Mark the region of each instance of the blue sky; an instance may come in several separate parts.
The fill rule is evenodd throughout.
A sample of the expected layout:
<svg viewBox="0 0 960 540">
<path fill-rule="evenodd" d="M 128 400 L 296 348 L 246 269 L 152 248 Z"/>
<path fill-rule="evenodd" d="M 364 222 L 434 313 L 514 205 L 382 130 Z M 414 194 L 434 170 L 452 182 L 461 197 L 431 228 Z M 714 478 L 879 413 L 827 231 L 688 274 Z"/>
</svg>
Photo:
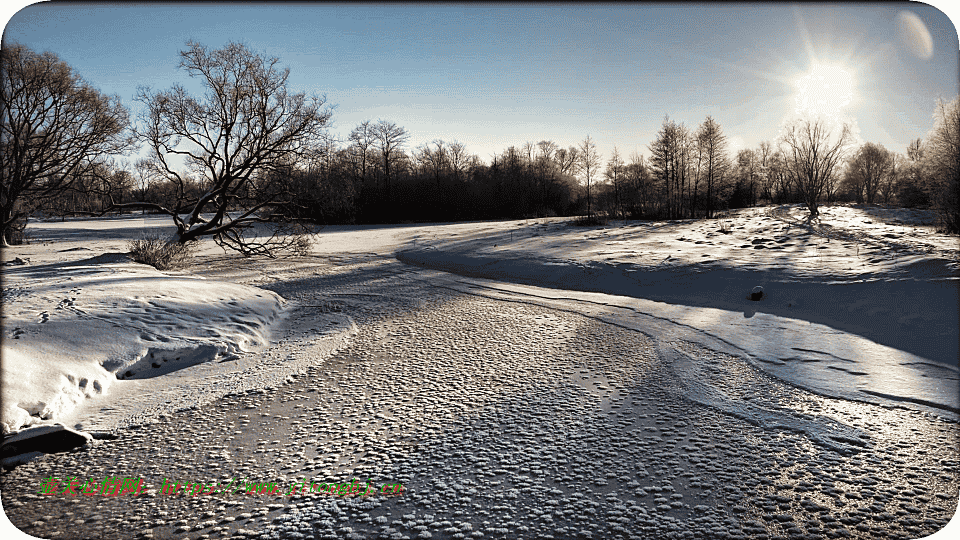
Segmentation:
<svg viewBox="0 0 960 540">
<path fill-rule="evenodd" d="M 717 120 L 735 147 L 755 147 L 763 140 L 775 140 L 782 120 L 795 108 L 796 81 L 817 62 L 842 67 L 854 80 L 853 98 L 842 112 L 858 126 L 861 138 L 903 153 L 909 141 L 927 133 L 937 98 L 952 99 L 958 94 L 958 37 L 953 22 L 936 8 L 917 3 L 828 5 L 750 4 L 434 4 L 430 5 L 236 4 L 42 4 L 12 9 L 2 39 L 59 55 L 98 89 L 119 96 L 135 113 L 139 107 L 132 99 L 139 84 L 163 90 L 178 81 L 192 87 L 185 73 L 177 69 L 178 53 L 189 38 L 215 48 L 240 40 L 255 50 L 279 57 L 291 70 L 291 85 L 298 90 L 326 95 L 335 106 L 333 132 L 344 137 L 363 119 L 388 119 L 406 128 L 411 136 L 407 150 L 434 139 L 459 140 L 485 161 L 508 146 L 551 139 L 563 146 L 574 145 L 590 134 L 607 160 L 615 144 L 626 158 L 635 151 L 645 155 L 666 114 L 694 129 L 709 114 Z M 919 16 L 933 40 L 933 55 L 923 59 L 910 52 L 897 32 L 897 14 L 906 9 Z"/>
</svg>

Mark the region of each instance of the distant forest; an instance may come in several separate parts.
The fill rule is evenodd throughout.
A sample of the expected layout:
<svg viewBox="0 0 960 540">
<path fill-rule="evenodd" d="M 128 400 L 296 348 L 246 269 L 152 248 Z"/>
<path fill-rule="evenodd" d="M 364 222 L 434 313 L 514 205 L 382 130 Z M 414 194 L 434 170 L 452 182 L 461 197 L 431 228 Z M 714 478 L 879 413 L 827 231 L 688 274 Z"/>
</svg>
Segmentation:
<svg viewBox="0 0 960 540">
<path fill-rule="evenodd" d="M 147 111 L 134 123 L 118 98 L 100 95 L 52 53 L 39 54 L 14 44 L 3 49 L 3 180 L 2 201 L 4 243 L 18 243 L 27 215 L 69 216 L 132 212 L 161 212 L 174 217 L 182 242 L 205 234 L 218 235 L 256 220 L 308 221 L 319 224 L 430 222 L 570 216 L 586 216 L 599 223 L 606 219 L 677 219 L 710 217 L 720 210 L 772 203 L 805 203 L 816 217 L 818 204 L 845 201 L 937 208 L 945 231 L 960 231 L 958 180 L 960 173 L 960 101 L 938 104 L 934 127 L 926 137 L 912 142 L 903 156 L 870 142 L 855 148 L 848 131 L 831 132 L 815 119 L 788 125 L 781 139 L 732 153 L 722 127 L 710 116 L 693 128 L 666 117 L 649 148 L 650 156 L 599 155 L 591 137 L 567 147 L 549 139 L 521 142 L 484 161 L 459 142 L 438 140 L 410 148 L 407 129 L 387 120 L 369 120 L 355 127 L 344 140 L 327 130 L 332 112 L 324 99 L 296 94 L 286 88 L 287 72 L 237 43 L 215 52 L 191 41 L 181 55 L 181 67 L 213 91 L 202 99 L 185 95 L 182 87 L 137 97 Z M 37 117 L 37 103 L 63 107 L 57 116 Z M 149 156 L 135 161 L 124 159 L 145 146 Z M 200 213 L 215 213 L 217 223 L 205 223 Z"/>
</svg>

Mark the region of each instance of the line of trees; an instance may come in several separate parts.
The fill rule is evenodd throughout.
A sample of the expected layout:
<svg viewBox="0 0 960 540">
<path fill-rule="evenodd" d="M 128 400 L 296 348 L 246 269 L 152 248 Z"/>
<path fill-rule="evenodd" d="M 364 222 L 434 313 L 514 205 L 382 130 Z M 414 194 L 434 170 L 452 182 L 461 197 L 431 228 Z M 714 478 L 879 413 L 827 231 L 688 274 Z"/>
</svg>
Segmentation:
<svg viewBox="0 0 960 540">
<path fill-rule="evenodd" d="M 764 202 L 803 202 L 815 218 L 820 204 L 843 200 L 937 208 L 947 231 L 960 231 L 958 180 L 960 173 L 960 108 L 957 101 L 937 104 L 934 127 L 925 139 L 914 140 L 903 157 L 870 142 L 853 149 L 850 131 L 815 118 L 801 119 L 783 127 L 781 139 L 731 154 L 728 139 L 718 122 L 709 116 L 694 130 L 667 117 L 649 147 L 649 160 L 634 152 L 627 161 L 616 148 L 605 163 L 591 136 L 566 148 L 550 139 L 508 147 L 485 162 L 459 142 L 438 140 L 409 149 L 410 134 L 401 126 L 384 119 L 361 122 L 341 141 L 328 132 L 332 112 L 324 97 L 312 96 L 288 88 L 289 70 L 280 68 L 278 59 L 253 52 L 235 42 L 215 51 L 190 41 L 180 55 L 180 67 L 203 84 L 207 94 L 197 99 L 178 84 L 162 92 L 141 87 L 136 98 L 145 111 L 133 126 L 119 98 L 101 95 L 52 53 L 38 54 L 16 44 L 3 48 L 2 189 L 0 193 L 0 231 L 4 243 L 15 243 L 29 213 L 39 211 L 59 215 L 136 211 L 167 214 L 177 227 L 176 241 L 186 243 L 204 235 L 245 254 L 266 253 L 283 246 L 282 233 L 263 241 L 246 234 L 254 225 L 268 223 L 282 228 L 301 219 L 319 223 L 377 223 L 407 221 L 447 221 L 573 215 L 646 219 L 710 218 L 720 209 L 752 206 Z M 118 158 L 139 148 L 146 146 L 147 156 L 132 163 Z"/>
</svg>

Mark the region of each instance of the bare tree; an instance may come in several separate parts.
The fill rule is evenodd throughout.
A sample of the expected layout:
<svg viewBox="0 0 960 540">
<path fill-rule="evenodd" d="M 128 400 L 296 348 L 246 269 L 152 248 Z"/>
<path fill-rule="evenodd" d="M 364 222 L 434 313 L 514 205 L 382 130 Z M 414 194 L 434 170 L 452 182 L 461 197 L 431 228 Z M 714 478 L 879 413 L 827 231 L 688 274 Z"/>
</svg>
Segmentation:
<svg viewBox="0 0 960 540">
<path fill-rule="evenodd" d="M 707 185 L 707 217 L 713 217 L 713 204 L 717 186 L 722 182 L 729 168 L 729 163 L 727 153 L 727 140 L 719 124 L 709 115 L 701 125 L 695 137 L 698 145 L 703 155 L 703 164 Z"/>
<path fill-rule="evenodd" d="M 858 202 L 873 203 L 883 181 L 892 174 L 893 162 L 893 155 L 882 146 L 868 142 L 863 145 L 850 160 L 848 164 L 848 178 L 852 187 L 856 192 Z"/>
<path fill-rule="evenodd" d="M 667 117 L 664 121 L 655 141 L 649 146 L 651 153 L 650 166 L 665 193 L 665 199 L 662 204 L 666 207 L 668 218 L 675 219 L 682 215 L 683 191 L 686 181 L 689 154 L 691 147 L 689 143 L 689 133 L 685 126 L 672 121 Z"/>
<path fill-rule="evenodd" d="M 394 123 L 383 120 L 379 120 L 377 124 L 373 126 L 373 130 L 374 136 L 378 142 L 378 147 L 383 160 L 386 194 L 387 201 L 390 197 L 390 181 L 391 177 L 390 168 L 391 162 L 395 161 L 397 152 L 409 138 L 409 134 L 402 127 L 398 126 Z"/>
<path fill-rule="evenodd" d="M 945 230 L 952 233 L 960 233 L 960 96 L 948 103 L 939 100 L 934 114 L 935 124 L 923 146 L 926 169 L 929 171 L 934 204 Z"/>
<path fill-rule="evenodd" d="M 531 166 L 534 162 L 534 158 L 535 152 L 537 145 L 530 141 L 526 141 L 521 148 L 521 153 L 524 162 L 527 166 Z"/>
<path fill-rule="evenodd" d="M 652 189 L 649 169 L 642 155 L 635 151 L 631 155 L 631 163 L 625 166 L 625 173 L 632 189 L 628 191 L 631 195 L 631 211 L 636 216 L 644 216 L 647 207 L 651 201 L 652 193 Z"/>
<path fill-rule="evenodd" d="M 771 193 L 772 198 L 777 202 L 783 202 L 787 200 L 791 197 L 791 178 L 787 168 L 785 155 L 779 148 L 770 155 L 768 163 L 768 174 L 770 179 Z"/>
<path fill-rule="evenodd" d="M 158 179 L 162 179 L 162 175 L 160 175 L 156 167 L 155 162 L 149 159 L 139 159 L 134 164 L 134 168 L 136 188 L 134 196 L 137 200 L 146 200 L 146 195 L 151 183 Z"/>
<path fill-rule="evenodd" d="M 907 160 L 905 156 L 891 151 L 889 153 L 891 157 L 891 171 L 881 180 L 880 187 L 880 193 L 884 205 L 889 204 L 896 192 L 899 185 L 902 171 Z"/>
<path fill-rule="evenodd" d="M 24 225 L 28 207 L 63 191 L 77 178 L 90 173 L 97 163 L 111 155 L 126 152 L 133 142 L 129 132 L 129 112 L 121 105 L 118 96 L 106 96 L 90 86 L 64 62 L 51 52 L 39 54 L 20 44 L 5 44 L 0 52 L 0 72 L 2 76 L 0 147 L 2 163 L 2 181 L 0 185 L 0 243 L 7 245 L 18 241 L 18 227 Z"/>
<path fill-rule="evenodd" d="M 535 179 L 540 188 L 539 193 L 538 212 L 542 214 L 546 212 L 551 191 L 556 180 L 558 166 L 554 158 L 559 147 L 556 143 L 550 140 L 542 140 L 536 144 L 539 152 L 536 156 L 534 165 Z"/>
<path fill-rule="evenodd" d="M 605 175 L 612 185 L 614 193 L 614 205 L 615 215 L 622 219 L 624 216 L 624 206 L 623 202 L 624 196 L 624 187 L 625 177 L 624 170 L 625 166 L 624 162 L 615 146 L 611 157 L 607 164 Z"/>
<path fill-rule="evenodd" d="M 458 182 L 463 178 L 467 171 L 471 157 L 467 152 L 465 144 L 457 141 L 454 141 L 448 144 L 449 165 L 454 176 L 454 180 Z"/>
<path fill-rule="evenodd" d="M 432 143 L 436 147 L 431 149 L 431 143 L 425 144 L 418 148 L 414 157 L 424 169 L 428 170 L 433 177 L 437 188 L 437 205 L 443 205 L 442 180 L 449 168 L 449 152 L 443 140 L 436 140 Z"/>
<path fill-rule="evenodd" d="M 755 205 L 756 182 L 759 162 L 757 154 L 753 149 L 742 149 L 737 152 L 738 192 L 734 195 L 738 200 L 739 203 L 746 207 Z"/>
<path fill-rule="evenodd" d="M 787 125 L 781 138 L 781 144 L 784 150 L 786 163 L 799 194 L 809 210 L 811 220 L 819 215 L 818 205 L 821 197 L 835 175 L 837 167 L 844 157 L 844 153 L 852 138 L 849 126 L 844 124 L 839 130 L 831 130 L 823 119 L 801 119 Z"/>
<path fill-rule="evenodd" d="M 910 141 L 907 150 L 907 156 L 910 161 L 918 161 L 922 160 L 923 156 L 923 140 L 920 138 Z"/>
<path fill-rule="evenodd" d="M 772 179 L 770 173 L 774 149 L 772 145 L 769 141 L 761 141 L 756 152 L 758 170 L 759 194 L 761 199 L 772 200 Z"/>
<path fill-rule="evenodd" d="M 542 140 L 536 144 L 540 151 L 539 158 L 550 161 L 553 160 L 554 153 L 559 149 L 558 145 L 554 142 L 550 140 Z"/>
<path fill-rule="evenodd" d="M 374 129 L 369 120 L 364 121 L 352 130 L 348 137 L 354 149 L 357 160 L 356 165 L 360 181 L 365 181 L 367 177 L 367 170 L 368 156 L 376 140 Z"/>
<path fill-rule="evenodd" d="M 560 148 L 555 151 L 555 160 L 559 169 L 560 174 L 576 175 L 577 174 L 580 161 L 579 150 L 576 146 L 572 146 L 567 149 Z"/>
<path fill-rule="evenodd" d="M 332 113 L 325 105 L 326 99 L 288 91 L 289 68 L 279 69 L 279 59 L 254 53 L 242 44 L 230 43 L 220 50 L 211 50 L 191 40 L 180 54 L 180 66 L 192 77 L 196 77 L 209 92 L 201 99 L 192 98 L 180 84 L 170 90 L 154 93 L 146 88 L 139 89 L 138 98 L 146 107 L 137 134 L 148 146 L 159 171 L 178 187 L 180 195 L 174 209 L 146 201 L 121 205 L 143 207 L 170 215 L 177 227 L 177 242 L 185 243 L 203 236 L 212 236 L 219 245 L 244 253 L 272 255 L 277 248 L 289 247 L 279 226 L 267 240 L 255 240 L 244 235 L 257 223 L 283 223 L 285 206 L 294 203 L 284 183 L 284 175 L 268 174 L 288 166 L 298 159 L 308 159 L 313 151 L 323 145 L 323 135 Z M 174 169 L 181 160 L 202 179 L 203 190 L 197 199 L 186 196 L 187 175 Z M 214 213 L 208 220 L 201 215 L 206 212 Z"/>
<path fill-rule="evenodd" d="M 591 184 L 592 180 L 600 166 L 601 161 L 600 156 L 596 148 L 596 143 L 588 135 L 580 145 L 579 150 L 580 166 L 580 170 L 583 174 L 586 182 L 587 194 L 587 211 L 588 217 L 592 216 L 591 205 Z"/>
</svg>

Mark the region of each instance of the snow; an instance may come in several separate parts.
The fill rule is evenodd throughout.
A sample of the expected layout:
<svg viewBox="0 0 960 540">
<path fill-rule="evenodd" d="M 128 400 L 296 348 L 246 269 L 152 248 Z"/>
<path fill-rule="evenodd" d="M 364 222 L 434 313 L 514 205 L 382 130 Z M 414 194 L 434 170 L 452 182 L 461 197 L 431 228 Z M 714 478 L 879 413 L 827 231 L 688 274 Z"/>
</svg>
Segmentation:
<svg viewBox="0 0 960 540">
<path fill-rule="evenodd" d="M 40 420 L 59 419 L 87 398 L 110 394 L 128 381 L 155 378 L 202 362 L 234 360 L 238 355 L 260 350 L 271 341 L 271 325 L 284 314 L 284 300 L 274 293 L 246 286 L 183 276 L 169 276 L 145 265 L 120 261 L 121 257 L 108 255 L 77 261 L 8 267 L 4 273 L 4 329 L 13 335 L 3 343 L 3 429 L 7 432 Z"/>
<path fill-rule="evenodd" d="M 5 434 L 35 424 L 61 423 L 86 429 L 105 431 L 211 401 L 223 395 L 276 384 L 311 361 L 328 356 L 357 330 L 350 319 L 340 313 L 318 314 L 309 322 L 313 337 L 306 340 L 296 322 L 303 319 L 295 302 L 288 302 L 274 292 L 243 284 L 214 280 L 178 271 L 161 272 L 127 258 L 128 241 L 145 234 L 170 235 L 174 230 L 168 217 L 120 217 L 31 223 L 27 231 L 32 243 L 3 250 L 3 261 L 24 260 L 28 264 L 3 266 L 2 427 Z M 297 333 L 297 348 L 287 347 L 289 358 L 276 359 L 270 348 Z M 209 241 L 199 246 L 198 257 L 220 254 L 222 250 Z"/>
<path fill-rule="evenodd" d="M 742 210 L 720 220 L 656 222 L 616 222 L 606 227 L 578 228 L 556 219 L 439 227 L 412 234 L 408 246 L 397 255 L 402 261 L 467 276 L 523 284 L 525 289 L 493 282 L 460 280 L 461 286 L 499 290 L 534 297 L 575 301 L 577 311 L 590 304 L 604 306 L 602 317 L 666 341 L 685 340 L 729 349 L 768 374 L 819 394 L 892 406 L 909 406 L 955 419 L 960 411 L 960 381 L 957 364 L 960 339 L 960 287 L 957 238 L 934 232 L 930 212 L 850 206 L 823 207 L 819 222 L 805 223 L 806 211 L 798 206 Z M 748 297 L 755 286 L 763 286 L 764 298 L 754 302 Z"/>
<path fill-rule="evenodd" d="M 783 422 L 774 412 L 752 408 L 710 382 L 719 369 L 734 370 L 734 363 L 711 367 L 696 354 L 680 353 L 686 342 L 727 354 L 779 379 L 823 395 L 919 409 L 954 419 L 960 411 L 958 378 L 958 239 L 934 232 L 928 212 L 838 205 L 822 208 L 821 220 L 808 225 L 800 206 L 746 209 L 717 220 L 654 222 L 615 222 L 606 227 L 575 228 L 562 218 L 408 226 L 330 226 L 317 235 L 313 255 L 396 255 L 401 261 L 428 268 L 419 274 L 437 285 L 511 301 L 530 301 L 583 313 L 654 336 L 691 398 L 758 422 Z M 297 303 L 251 285 L 214 280 L 182 272 L 160 272 L 125 258 L 126 242 L 146 232 L 172 233 L 170 221 L 159 216 L 31 222 L 32 244 L 4 249 L 3 261 L 28 260 L 28 264 L 3 266 L 3 428 L 6 433 L 28 425 L 55 422 L 109 430 L 136 415 L 160 414 L 244 388 L 264 387 L 282 380 L 291 370 L 329 355 L 357 330 L 345 314 L 297 313 Z M 295 361 L 279 358 L 275 348 L 280 341 L 299 342 Z M 842 428 L 822 425 L 829 433 L 795 423 L 786 427 L 824 438 Z M 208 240 L 197 253 L 200 258 L 223 253 Z M 314 334 L 301 332 L 293 321 L 306 319 Z M 749 300 L 751 290 L 762 285 L 763 299 Z M 286 263 L 266 261 L 262 273 Z"/>
</svg>

